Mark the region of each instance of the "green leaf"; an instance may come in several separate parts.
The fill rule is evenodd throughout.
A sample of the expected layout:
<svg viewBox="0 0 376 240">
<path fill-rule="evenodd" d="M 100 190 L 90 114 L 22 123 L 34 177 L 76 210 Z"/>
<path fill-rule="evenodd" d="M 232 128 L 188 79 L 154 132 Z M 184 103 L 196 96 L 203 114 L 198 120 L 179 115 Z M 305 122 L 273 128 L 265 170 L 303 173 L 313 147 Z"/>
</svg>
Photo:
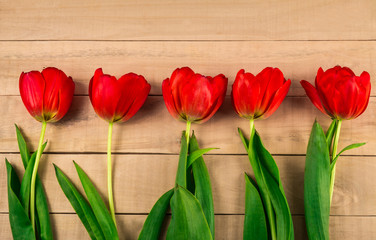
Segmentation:
<svg viewBox="0 0 376 240">
<path fill-rule="evenodd" d="M 335 119 L 333 119 L 331 124 L 328 129 L 326 133 L 326 139 L 329 151 L 330 151 L 330 149 L 332 145 L 333 140 L 335 131 L 336 130 L 337 120 Z"/>
<path fill-rule="evenodd" d="M 185 133 L 185 131 L 183 131 L 181 139 L 181 150 L 179 156 L 179 160 L 176 178 L 176 185 L 179 185 L 185 188 L 187 185 L 186 173 L 187 165 L 187 158 L 188 150 L 187 141 Z"/>
<path fill-rule="evenodd" d="M 246 240 L 258 239 L 259 240 L 268 240 L 268 234 L 266 222 L 265 213 L 261 197 L 256 183 L 245 173 L 246 188 L 245 193 L 245 213 L 243 235 L 243 239 Z"/>
<path fill-rule="evenodd" d="M 50 221 L 48 205 L 46 195 L 41 181 L 38 175 L 37 175 L 35 188 L 36 186 L 36 212 L 38 217 L 38 221 L 35 223 L 39 225 L 39 235 L 41 240 L 52 240 L 53 238 L 53 234 Z"/>
<path fill-rule="evenodd" d="M 58 180 L 59 184 L 65 195 L 67 197 L 78 216 L 85 227 L 92 240 L 93 239 L 105 239 L 104 235 L 91 207 L 82 195 L 77 189 L 66 175 L 54 164 L 55 172 L 57 180 Z"/>
<path fill-rule="evenodd" d="M 108 210 L 105 205 L 104 201 L 102 199 L 94 186 L 86 174 L 77 163 L 74 162 L 76 169 L 85 192 L 92 209 L 97 220 L 103 231 L 105 238 L 111 240 L 119 239 L 118 233 L 115 225 Z"/>
<path fill-rule="evenodd" d="M 27 166 L 30 158 L 30 153 L 27 147 L 26 141 L 25 140 L 20 130 L 16 124 L 15 123 L 17 139 L 19 148 L 22 161 L 25 169 L 26 169 Z"/>
<path fill-rule="evenodd" d="M 163 222 L 166 214 L 166 212 L 170 204 L 171 197 L 172 197 L 174 193 L 174 189 L 171 189 L 160 197 L 153 207 L 148 216 L 144 224 L 140 234 L 138 238 L 138 240 L 158 240 Z"/>
<path fill-rule="evenodd" d="M 340 151 L 333 160 L 331 164 L 330 165 L 330 169 L 332 170 L 330 170 L 331 172 L 334 167 L 339 156 L 344 152 L 348 150 L 349 150 L 360 147 L 366 144 L 367 143 L 357 143 L 349 145 Z"/>
<path fill-rule="evenodd" d="M 20 200 L 25 210 L 29 217 L 30 201 L 31 181 L 33 171 L 37 152 L 34 152 L 26 163 L 25 172 L 22 179 L 20 193 Z M 42 153 L 45 148 L 47 143 L 44 143 L 42 147 Z"/>
<path fill-rule="evenodd" d="M 31 240 L 36 239 L 34 233 L 31 223 L 21 203 L 18 198 L 18 196 L 20 189 L 20 183 L 18 177 L 11 164 L 5 158 L 7 171 L 8 189 L 8 195 L 9 215 L 9 219 L 11 227 L 13 238 L 15 240 Z"/>
<path fill-rule="evenodd" d="M 304 180 L 304 196 L 305 216 L 308 235 L 310 239 L 317 239 L 324 240 L 329 239 L 329 224 L 330 202 L 330 195 L 329 191 L 330 187 L 330 162 L 329 149 L 327 144 L 326 137 L 320 125 L 316 121 L 313 125 L 307 149 L 306 158 Z"/>
<path fill-rule="evenodd" d="M 189 154 L 189 156 L 187 158 L 187 168 L 191 166 L 194 161 L 201 157 L 206 153 L 214 149 L 219 149 L 217 148 L 206 148 L 204 149 L 198 149 Z"/>
<path fill-rule="evenodd" d="M 240 128 L 238 128 L 238 132 L 244 146 L 246 150 L 247 152 L 248 150 L 249 142 L 244 136 Z"/>
<path fill-rule="evenodd" d="M 194 178 L 195 186 L 195 196 L 198 200 L 201 206 L 208 224 L 213 238 L 214 239 L 215 234 L 214 211 L 212 190 L 211 186 L 210 177 L 206 166 L 203 158 L 200 156 L 193 162 L 192 166 L 192 170 Z M 192 136 L 190 139 L 189 150 L 196 152 L 198 151 L 199 147 L 197 140 L 193 132 Z"/>
<path fill-rule="evenodd" d="M 168 228 L 166 240 L 212 240 L 212 238 L 210 230 L 199 202 L 190 192 L 181 186 L 177 186 L 174 190 L 174 194 L 171 199 L 170 203 L 172 215 L 172 219 Z"/>
</svg>

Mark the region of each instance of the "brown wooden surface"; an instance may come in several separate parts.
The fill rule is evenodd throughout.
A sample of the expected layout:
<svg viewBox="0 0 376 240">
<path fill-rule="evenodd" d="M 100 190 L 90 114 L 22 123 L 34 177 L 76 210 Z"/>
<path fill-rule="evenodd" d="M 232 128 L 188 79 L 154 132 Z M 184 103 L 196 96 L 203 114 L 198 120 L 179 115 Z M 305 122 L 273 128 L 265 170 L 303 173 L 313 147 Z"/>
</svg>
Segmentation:
<svg viewBox="0 0 376 240">
<path fill-rule="evenodd" d="M 16 142 L 14 123 L 18 124 L 26 136 L 30 149 L 35 149 L 39 138 L 41 124 L 30 117 L 22 103 L 18 88 L 18 78 L 22 71 L 39 70 L 49 66 L 59 67 L 72 77 L 77 85 L 71 110 L 62 121 L 47 126 L 46 138 L 49 142 L 39 171 L 47 192 L 56 239 L 88 239 L 88 235 L 59 187 L 54 174 L 52 163 L 56 164 L 80 186 L 71 160 L 77 161 L 89 175 L 102 194 L 106 195 L 106 164 L 107 124 L 96 115 L 87 96 L 88 83 L 96 68 L 102 67 L 105 72 L 118 77 L 131 71 L 144 75 L 152 85 L 151 94 L 143 107 L 129 122 L 115 125 L 113 140 L 114 178 L 115 202 L 120 235 L 127 239 L 136 239 L 148 212 L 159 196 L 173 186 L 177 165 L 181 131 L 186 128 L 184 124 L 173 119 L 166 110 L 161 93 L 161 83 L 176 67 L 189 66 L 197 72 L 207 75 L 225 74 L 229 79 L 228 96 L 237 71 L 242 68 L 255 74 L 268 66 L 279 67 L 292 82 L 288 96 L 277 111 L 268 120 L 256 121 L 256 126 L 268 150 L 275 155 L 294 220 L 295 240 L 306 239 L 303 202 L 304 156 L 312 124 L 315 118 L 327 129 L 330 119 L 317 110 L 309 101 L 299 83 L 303 79 L 313 82 L 318 68 L 326 69 L 336 65 L 349 66 L 358 75 L 363 71 L 370 72 L 372 84 L 376 85 L 376 2 L 372 0 L 347 1 L 335 0 L 295 0 L 175 1 L 171 0 L 151 1 L 130 1 L 54 0 L 50 1 L 0 0 L 0 154 L 14 164 L 19 174 L 23 173 Z M 363 115 L 355 120 L 343 122 L 339 149 L 355 142 L 368 142 L 365 146 L 345 153 L 339 160 L 330 224 L 331 240 L 376 240 L 376 119 L 376 87 L 372 87 L 369 107 Z M 253 174 L 237 131 L 238 126 L 248 135 L 248 121 L 240 118 L 233 112 L 229 95 L 222 108 L 205 124 L 192 126 L 202 147 L 219 147 L 205 157 L 212 181 L 216 219 L 216 239 L 242 239 L 244 206 L 244 172 Z M 8 217 L 5 162 L 0 162 L 0 239 L 11 239 Z"/>
</svg>

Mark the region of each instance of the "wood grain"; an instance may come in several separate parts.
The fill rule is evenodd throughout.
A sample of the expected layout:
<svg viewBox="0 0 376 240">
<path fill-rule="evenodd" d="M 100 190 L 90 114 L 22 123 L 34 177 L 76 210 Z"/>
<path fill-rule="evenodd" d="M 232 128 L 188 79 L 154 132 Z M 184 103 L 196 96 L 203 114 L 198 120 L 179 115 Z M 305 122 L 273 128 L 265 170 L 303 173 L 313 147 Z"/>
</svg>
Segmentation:
<svg viewBox="0 0 376 240">
<path fill-rule="evenodd" d="M 174 182 L 178 159 L 178 155 L 146 155 L 123 154 L 114 156 L 114 188 L 116 209 L 117 213 L 130 213 L 135 214 L 148 213 L 159 197 L 174 186 Z M 376 192 L 372 190 L 376 181 L 376 157 L 341 157 L 337 165 L 336 183 L 331 213 L 333 215 L 349 216 L 354 215 L 376 215 Z M 73 159 L 83 168 L 103 195 L 107 197 L 106 178 L 106 156 L 102 154 L 45 154 L 39 171 L 46 189 L 51 212 L 58 213 L 73 213 L 73 209 L 60 188 L 56 179 L 52 163 L 60 167 L 74 182 L 76 186 L 82 189 L 72 162 Z M 253 174 L 247 156 L 229 155 L 209 155 L 205 157 L 210 175 L 213 189 L 215 213 L 220 214 L 244 214 L 244 171 Z M 304 214 L 303 196 L 304 165 L 305 161 L 304 156 L 275 156 L 292 214 Z M 7 212 L 6 189 L 6 181 L 0 181 L 0 191 L 4 197 L 0 204 L 0 212 Z M 22 165 L 18 153 L 5 155 L 21 174 Z M 0 161 L 0 176 L 6 176 L 4 161 Z"/>
<path fill-rule="evenodd" d="M 105 2 L 85 0 L 80 1 L 70 0 L 57 0 L 52 2 L 45 0 L 36 3 L 24 0 L 9 1 L 1 0 L 0 5 L 1 12 L 0 19 L 0 39 L 5 40 L 171 40 L 367 40 L 376 38 L 375 14 L 376 6 L 373 0 L 347 1 L 337 0 L 333 1 L 317 0 L 302 1 L 296 0 L 280 1 L 276 0 L 260 1 L 253 0 L 217 1 L 206 0 L 182 1 L 165 0 L 161 1 L 130 1 L 114 0 Z"/>
<path fill-rule="evenodd" d="M 376 238 L 376 219 L 369 217 L 346 217 L 332 216 L 330 219 L 330 239 L 335 240 L 367 240 Z M 77 239 L 88 240 L 90 239 L 85 229 L 78 218 L 75 214 L 51 214 L 52 223 L 56 226 L 54 235 L 56 240 L 65 239 Z M 220 240 L 237 239 L 242 239 L 244 215 L 215 215 L 216 233 L 216 239 Z M 138 235 L 142 228 L 147 215 L 116 215 L 119 232 L 121 239 L 137 239 Z M 308 240 L 305 229 L 304 217 L 300 216 L 293 216 L 295 232 L 295 239 L 302 240 Z M 6 240 L 12 240 L 7 214 L 0 214 L 0 238 Z"/>
<path fill-rule="evenodd" d="M 376 41 L 306 41 L 300 42 L 291 41 L 223 42 L 177 42 L 165 41 L 143 42 L 138 41 L 124 42 L 68 41 L 59 42 L 47 41 L 31 41 L 13 42 L 0 42 L 0 77 L 2 85 L 0 89 L 0 95 L 19 95 L 18 82 L 21 71 L 41 70 L 45 67 L 54 66 L 59 68 L 72 77 L 76 83 L 76 95 L 87 95 L 89 82 L 96 68 L 102 67 L 105 72 L 119 77 L 124 74 L 132 71 L 143 75 L 152 84 L 151 95 L 161 95 L 161 82 L 166 78 L 170 77 L 175 68 L 189 66 L 195 71 L 207 75 L 225 74 L 229 79 L 228 94 L 230 94 L 232 84 L 238 71 L 243 68 L 247 71 L 257 74 L 264 68 L 269 66 L 278 67 L 282 70 L 286 78 L 292 79 L 292 85 L 289 92 L 289 96 L 305 96 L 304 90 L 298 82 L 303 79 L 313 82 L 319 67 L 326 69 L 336 65 L 349 66 L 358 76 L 363 71 L 368 71 L 371 75 L 372 84 L 376 85 Z M 376 88 L 372 88 L 372 95 L 376 96 Z"/>
<path fill-rule="evenodd" d="M 148 97 L 145 106 L 128 122 L 115 124 L 113 140 L 113 151 L 124 153 L 172 153 L 177 154 L 180 150 L 180 132 L 185 129 L 185 123 L 174 119 L 168 112 L 161 96 Z M 318 111 L 306 97 L 288 97 L 271 117 L 265 120 L 256 121 L 255 125 L 260 134 L 267 149 L 274 154 L 305 154 L 310 132 L 314 120 L 316 117 L 326 130 L 331 122 L 330 118 Z M 74 98 L 72 107 L 65 118 L 57 123 L 48 124 L 46 138 L 49 142 L 46 152 L 106 152 L 108 124 L 96 115 L 87 96 L 78 96 Z M 221 148 L 211 152 L 217 154 L 246 154 L 238 134 L 237 127 L 242 128 L 246 135 L 249 130 L 249 124 L 247 120 L 239 117 L 232 108 L 230 99 L 226 97 L 224 105 L 209 121 L 203 124 L 195 124 L 191 127 L 196 133 L 202 147 L 216 147 Z M 19 96 L 0 96 L 0 101 L 3 105 L 0 110 L 0 152 L 18 152 L 16 141 L 15 129 L 13 123 L 17 123 L 24 132 L 32 149 L 36 149 L 36 145 L 39 139 L 41 124 L 33 119 L 28 113 Z M 371 98 L 369 106 L 365 113 L 357 119 L 350 121 L 343 121 L 339 149 L 356 142 L 368 142 L 366 146 L 352 150 L 346 153 L 354 155 L 375 155 L 376 143 L 373 139 L 376 128 L 374 117 L 376 113 L 376 98 Z"/>
</svg>

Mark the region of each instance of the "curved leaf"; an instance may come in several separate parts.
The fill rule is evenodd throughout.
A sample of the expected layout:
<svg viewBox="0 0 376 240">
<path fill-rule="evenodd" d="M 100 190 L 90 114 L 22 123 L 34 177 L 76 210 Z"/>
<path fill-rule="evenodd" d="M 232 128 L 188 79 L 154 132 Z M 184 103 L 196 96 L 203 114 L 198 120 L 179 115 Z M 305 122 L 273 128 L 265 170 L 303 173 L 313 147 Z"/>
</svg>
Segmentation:
<svg viewBox="0 0 376 240">
<path fill-rule="evenodd" d="M 217 148 L 207 148 L 205 149 L 200 149 L 192 150 L 192 153 L 189 153 L 188 157 L 187 158 L 187 168 L 191 166 L 194 161 L 201 157 L 206 153 L 214 149 L 219 149 Z"/>
<path fill-rule="evenodd" d="M 349 150 L 360 147 L 366 144 L 367 143 L 357 143 L 349 145 L 340 151 L 333 160 L 331 164 L 330 163 L 330 168 L 331 170 L 329 171 L 332 171 L 334 167 L 339 156 L 344 152 L 348 150 Z"/>
<path fill-rule="evenodd" d="M 267 240 L 268 238 L 267 224 L 265 216 L 265 213 L 261 197 L 256 183 L 246 174 L 245 175 L 246 186 L 245 193 L 245 213 L 243 235 L 243 240 L 251 240 L 255 239 L 262 240 Z"/>
<path fill-rule="evenodd" d="M 215 232 L 214 213 L 213 198 L 211 185 L 210 178 L 208 171 L 203 158 L 200 156 L 193 162 L 192 167 L 192 171 L 194 176 L 195 188 L 195 196 L 199 202 L 201 206 L 208 224 L 213 238 L 214 239 Z M 193 132 L 192 136 L 190 139 L 189 150 L 195 152 L 199 151 L 199 148 L 197 140 Z"/>
<path fill-rule="evenodd" d="M 160 197 L 151 210 L 144 224 L 140 234 L 138 238 L 138 240 L 158 240 L 163 222 L 166 214 L 166 212 L 169 206 L 171 198 L 174 193 L 174 189 L 171 189 Z"/>
<path fill-rule="evenodd" d="M 320 125 L 315 120 L 311 133 L 307 149 L 305 166 L 304 183 L 304 197 L 305 215 L 308 237 L 312 240 L 316 239 L 325 240 L 329 240 L 329 225 L 330 203 L 330 195 L 329 191 L 330 187 L 330 162 L 329 149 L 327 143 L 326 137 Z"/>
<path fill-rule="evenodd" d="M 172 215 L 172 219 L 168 228 L 166 240 L 212 240 L 210 229 L 205 218 L 204 214 L 198 201 L 190 192 L 181 186 L 177 186 L 174 190 L 174 194 L 171 199 L 170 203 Z"/>
<path fill-rule="evenodd" d="M 18 198 L 18 194 L 20 189 L 20 183 L 16 173 L 13 168 L 11 164 L 5 159 L 6 163 L 8 182 L 8 195 L 9 215 L 9 219 L 11 227 L 13 238 L 15 240 L 31 240 L 36 239 L 34 233 L 31 223 L 21 203 Z"/>
<path fill-rule="evenodd" d="M 89 204 L 73 184 L 65 174 L 54 164 L 55 171 L 56 177 L 64 193 L 70 202 L 75 211 L 92 239 L 105 239 L 102 231 L 90 205 Z"/>
<path fill-rule="evenodd" d="M 19 148 L 22 161 L 25 169 L 26 169 L 27 166 L 30 158 L 30 151 L 28 150 L 26 142 L 20 130 L 16 124 L 15 123 L 16 130 L 17 140 Z"/>
<path fill-rule="evenodd" d="M 111 240 L 119 239 L 118 233 L 115 225 L 107 208 L 106 207 L 104 202 L 92 183 L 86 174 L 77 163 L 74 162 L 76 169 L 85 192 L 92 209 L 97 220 L 103 231 L 105 238 Z"/>
</svg>

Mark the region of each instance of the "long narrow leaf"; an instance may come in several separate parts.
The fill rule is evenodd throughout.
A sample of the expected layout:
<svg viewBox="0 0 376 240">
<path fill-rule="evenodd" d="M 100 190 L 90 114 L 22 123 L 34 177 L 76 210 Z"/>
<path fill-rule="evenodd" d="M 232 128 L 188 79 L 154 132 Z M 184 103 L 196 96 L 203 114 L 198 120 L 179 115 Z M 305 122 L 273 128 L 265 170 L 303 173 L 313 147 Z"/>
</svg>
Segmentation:
<svg viewBox="0 0 376 240">
<path fill-rule="evenodd" d="M 160 235 L 161 229 L 166 213 L 167 210 L 170 204 L 171 197 L 172 197 L 174 193 L 174 189 L 171 189 L 160 197 L 151 210 L 144 224 L 140 234 L 138 238 L 138 240 L 158 240 Z"/>
<path fill-rule="evenodd" d="M 349 150 L 360 147 L 366 144 L 367 143 L 357 143 L 349 145 L 340 151 L 333 160 L 331 164 L 330 165 L 330 169 L 332 170 L 330 170 L 331 172 L 334 167 L 339 156 L 344 152 L 348 150 Z"/>
<path fill-rule="evenodd" d="M 56 177 L 66 197 L 67 197 L 78 216 L 85 227 L 92 240 L 93 239 L 105 239 L 103 233 L 90 205 L 65 174 L 55 165 L 54 165 Z"/>
<path fill-rule="evenodd" d="M 30 151 L 28 150 L 26 142 L 20 130 L 16 124 L 15 123 L 17 139 L 19 148 L 22 161 L 25 169 L 26 169 L 27 166 L 30 158 Z"/>
<path fill-rule="evenodd" d="M 85 191 L 86 195 L 96 217 L 101 227 L 106 239 L 114 240 L 119 239 L 118 233 L 114 222 L 111 217 L 110 213 L 106 207 L 104 202 L 94 186 L 86 174 L 77 163 L 74 162 L 76 169 L 80 179 L 82 185 Z"/>
<path fill-rule="evenodd" d="M 37 174 L 36 183 L 36 202 L 35 200 L 36 206 L 36 211 L 38 216 L 38 220 L 37 223 L 39 226 L 39 230 L 38 234 L 39 234 L 41 240 L 52 240 L 53 238 L 53 234 L 50 221 L 48 205 L 46 196 L 44 188 L 40 179 L 38 175 Z"/>
<path fill-rule="evenodd" d="M 327 144 L 326 137 L 320 125 L 316 121 L 313 125 L 307 149 L 306 158 L 304 180 L 304 197 L 305 215 L 308 237 L 312 240 L 316 239 L 325 240 L 329 240 L 329 224 L 330 202 L 330 195 L 329 191 L 330 185 L 330 164 L 329 149 Z"/>
<path fill-rule="evenodd" d="M 256 183 L 245 173 L 246 188 L 245 193 L 245 213 L 243 235 L 243 240 L 251 240 L 255 239 L 262 240 L 268 240 L 268 234 L 264 209 L 260 194 Z"/>
<path fill-rule="evenodd" d="M 21 203 L 18 198 L 20 187 L 20 183 L 16 173 L 11 165 L 6 158 L 5 160 L 6 162 L 8 185 L 8 195 L 9 215 L 9 219 L 11 227 L 13 238 L 15 240 L 31 240 L 35 239 L 35 235 L 30 221 Z"/>
<path fill-rule="evenodd" d="M 327 144 L 329 148 L 329 152 L 330 150 L 330 148 L 332 144 L 333 139 L 335 130 L 336 128 L 337 121 L 338 120 L 334 119 L 329 127 L 325 135 L 326 137 Z"/>
<path fill-rule="evenodd" d="M 202 156 L 206 153 L 214 149 L 218 149 L 216 148 L 207 148 L 205 149 L 198 149 L 193 151 L 192 149 L 192 151 L 187 158 L 187 168 L 191 166 L 193 162 Z"/>
<path fill-rule="evenodd" d="M 31 182 L 32 174 L 34 167 L 37 152 L 34 152 L 29 159 L 25 168 L 25 172 L 22 179 L 20 193 L 20 200 L 24 208 L 29 217 L 29 214 L 30 200 Z M 46 146 L 46 143 L 44 143 L 42 147 L 42 153 Z"/>
<path fill-rule="evenodd" d="M 171 199 L 170 204 L 171 208 L 172 216 L 171 222 L 168 228 L 166 240 L 212 240 L 212 238 L 210 230 L 199 202 L 190 192 L 181 186 L 177 186 L 174 190 L 174 194 Z"/>
<path fill-rule="evenodd" d="M 195 187 L 195 195 L 199 202 L 201 206 L 208 224 L 213 238 L 214 239 L 215 234 L 214 211 L 213 198 L 211 185 L 210 178 L 208 171 L 203 158 L 200 156 L 194 161 L 192 165 L 192 169 L 194 177 Z M 193 131 L 192 137 L 190 139 L 190 143 L 189 150 L 196 152 L 200 149 L 196 138 Z"/>
<path fill-rule="evenodd" d="M 187 144 L 187 140 L 185 136 L 185 131 L 183 131 L 181 139 L 181 148 L 179 156 L 179 160 L 176 178 L 176 185 L 179 185 L 185 188 L 187 185 L 186 178 L 187 160 L 188 148 Z"/>
</svg>

